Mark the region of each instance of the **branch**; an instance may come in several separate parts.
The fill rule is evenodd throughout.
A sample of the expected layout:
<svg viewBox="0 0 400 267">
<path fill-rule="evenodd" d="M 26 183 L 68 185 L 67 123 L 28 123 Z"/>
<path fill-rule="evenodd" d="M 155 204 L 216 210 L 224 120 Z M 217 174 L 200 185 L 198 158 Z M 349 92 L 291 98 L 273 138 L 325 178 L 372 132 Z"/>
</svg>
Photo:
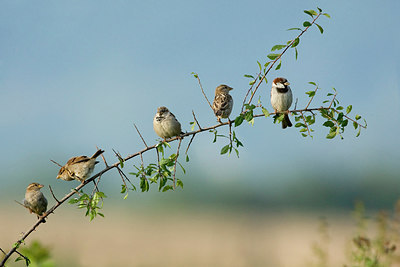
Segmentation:
<svg viewBox="0 0 400 267">
<path fill-rule="evenodd" d="M 55 199 L 57 203 L 60 203 L 60 201 L 56 198 L 54 193 L 50 185 L 49 184 L 49 188 L 52 195 L 54 199 Z"/>
<path fill-rule="evenodd" d="M 182 140 L 183 139 L 180 139 L 178 145 L 175 161 L 174 166 L 173 181 L 173 188 L 175 191 L 176 187 L 176 169 L 177 161 L 179 156 L 179 152 Z"/>
<path fill-rule="evenodd" d="M 206 95 L 204 91 L 199 77 L 197 73 L 192 73 L 196 79 L 197 79 L 200 86 L 202 92 L 212 111 L 214 111 L 212 106 Z"/>
<path fill-rule="evenodd" d="M 295 41 L 297 39 L 301 37 L 315 22 L 320 16 L 322 13 L 320 12 L 314 19 L 309 26 L 302 30 L 300 34 L 289 43 L 282 52 L 270 65 L 268 69 L 261 78 L 257 84 L 254 91 L 253 91 L 249 100 L 247 104 L 249 104 L 251 103 L 253 98 L 259 87 L 262 83 L 263 81 L 274 65 L 282 56 L 292 45 Z M 246 101 L 247 96 L 252 89 L 254 84 L 253 84 L 248 91 L 246 95 L 245 99 Z M 243 108 L 244 104 L 243 104 L 242 109 L 243 111 Z"/>
<path fill-rule="evenodd" d="M 139 130 L 136 125 L 135 123 L 134 126 L 136 130 L 143 142 L 147 149 L 148 146 L 145 141 Z"/>
</svg>

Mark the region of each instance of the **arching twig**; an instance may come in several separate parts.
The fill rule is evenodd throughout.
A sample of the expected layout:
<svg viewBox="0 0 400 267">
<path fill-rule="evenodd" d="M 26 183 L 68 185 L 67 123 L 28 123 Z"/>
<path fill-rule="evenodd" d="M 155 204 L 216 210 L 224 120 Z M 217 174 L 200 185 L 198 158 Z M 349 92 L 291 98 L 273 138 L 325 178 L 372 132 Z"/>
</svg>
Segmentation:
<svg viewBox="0 0 400 267">
<path fill-rule="evenodd" d="M 136 130 L 143 142 L 147 149 L 148 146 L 145 141 L 139 130 L 136 125 L 135 123 L 134 126 Z"/>
<path fill-rule="evenodd" d="M 54 199 L 55 199 L 57 203 L 61 203 L 60 202 L 56 197 L 53 191 L 51 186 L 49 184 L 49 188 L 52 195 Z"/>
</svg>

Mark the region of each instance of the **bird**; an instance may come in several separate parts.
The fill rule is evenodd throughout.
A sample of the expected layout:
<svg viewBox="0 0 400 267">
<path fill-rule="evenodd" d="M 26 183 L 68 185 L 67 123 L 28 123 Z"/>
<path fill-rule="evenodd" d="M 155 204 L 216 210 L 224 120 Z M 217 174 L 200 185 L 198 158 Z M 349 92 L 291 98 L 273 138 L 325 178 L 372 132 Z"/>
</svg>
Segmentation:
<svg viewBox="0 0 400 267">
<path fill-rule="evenodd" d="M 27 208 L 30 212 L 30 213 L 34 213 L 38 215 L 38 219 L 43 216 L 43 215 L 47 210 L 48 201 L 40 190 L 43 186 L 42 184 L 36 183 L 30 183 L 26 189 L 25 198 L 23 201 L 23 206 Z M 42 222 L 45 222 L 44 218 Z"/>
<path fill-rule="evenodd" d="M 286 78 L 279 77 L 274 79 L 272 83 L 271 96 L 271 104 L 274 109 L 276 114 L 285 113 L 284 118 L 282 121 L 282 128 L 284 129 L 288 127 L 292 127 L 292 124 L 290 120 L 288 115 L 290 106 L 291 106 L 293 99 L 292 92 L 290 86 L 290 84 Z"/>
<path fill-rule="evenodd" d="M 104 152 L 104 150 L 98 149 L 91 157 L 83 156 L 74 157 L 70 158 L 64 166 L 60 169 L 56 178 L 61 179 L 66 181 L 77 180 L 83 183 L 92 173 L 96 164 L 97 164 L 96 158 Z"/>
<path fill-rule="evenodd" d="M 218 122 L 222 123 L 221 122 L 221 118 L 228 118 L 230 115 L 232 111 L 233 105 L 233 99 L 231 95 L 228 92 L 234 89 L 226 85 L 223 84 L 216 87 L 215 92 L 215 97 L 214 99 L 212 108 L 216 117 L 217 117 Z"/>
<path fill-rule="evenodd" d="M 181 130 L 181 125 L 174 115 L 174 114 L 169 111 L 165 106 L 161 106 L 160 108 L 159 106 L 153 120 L 153 128 L 157 135 L 165 140 L 165 139 L 169 138 L 183 134 Z"/>
</svg>

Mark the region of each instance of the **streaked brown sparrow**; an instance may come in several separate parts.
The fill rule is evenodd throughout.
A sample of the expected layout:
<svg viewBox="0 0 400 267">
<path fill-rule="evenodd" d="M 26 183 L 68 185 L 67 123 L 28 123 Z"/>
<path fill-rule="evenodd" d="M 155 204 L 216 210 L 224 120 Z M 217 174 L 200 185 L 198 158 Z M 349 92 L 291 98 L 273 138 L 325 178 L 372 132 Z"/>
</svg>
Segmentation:
<svg viewBox="0 0 400 267">
<path fill-rule="evenodd" d="M 276 114 L 281 113 L 286 113 L 282 122 L 282 129 L 293 126 L 291 122 L 288 115 L 290 106 L 291 106 L 293 100 L 291 88 L 289 87 L 290 83 L 288 82 L 286 78 L 279 77 L 274 79 L 272 84 L 271 95 L 271 104 L 274 109 Z"/>
<path fill-rule="evenodd" d="M 233 99 L 231 95 L 229 93 L 233 88 L 230 87 L 222 84 L 217 87 L 215 91 L 215 97 L 213 103 L 213 110 L 218 120 L 218 122 L 221 122 L 221 118 L 228 118 L 232 111 L 233 105 Z"/>
<path fill-rule="evenodd" d="M 36 213 L 39 219 L 47 209 L 48 201 L 40 190 L 40 189 L 44 186 L 38 183 L 30 183 L 26 190 L 25 197 L 23 201 L 23 205 L 31 212 L 29 213 Z"/>
<path fill-rule="evenodd" d="M 96 158 L 104 152 L 103 150 L 99 149 L 91 157 L 83 156 L 74 157 L 70 158 L 64 166 L 60 169 L 58 174 L 56 178 L 61 179 L 66 181 L 77 180 L 83 183 L 92 173 L 97 163 Z"/>
<path fill-rule="evenodd" d="M 154 130 L 158 136 L 164 139 L 170 138 L 182 134 L 181 127 L 181 125 L 176 118 L 173 113 L 170 112 L 167 107 L 162 106 L 157 109 L 157 112 L 153 120 L 153 126 Z"/>
</svg>

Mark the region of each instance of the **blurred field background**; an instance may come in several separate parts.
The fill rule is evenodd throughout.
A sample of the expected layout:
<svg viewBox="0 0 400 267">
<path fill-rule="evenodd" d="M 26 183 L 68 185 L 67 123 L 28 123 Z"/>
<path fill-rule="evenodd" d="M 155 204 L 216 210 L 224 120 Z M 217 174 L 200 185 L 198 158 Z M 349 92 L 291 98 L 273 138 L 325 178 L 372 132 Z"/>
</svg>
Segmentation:
<svg viewBox="0 0 400 267">
<path fill-rule="evenodd" d="M 299 57 L 296 61 L 291 50 L 283 59 L 281 70 L 270 72 L 268 86 L 262 84 L 257 95 L 268 110 L 272 111 L 269 101 L 271 79 L 278 76 L 288 77 L 300 108 L 308 103 L 305 92 L 315 89 L 307 83 L 315 80 L 322 89 L 315 98 L 315 106 L 319 107 L 333 86 L 343 106 L 353 105 L 352 117 L 359 113 L 368 121 L 368 129 L 357 138 L 349 125 L 343 139 L 326 140 L 328 129 L 320 126 L 324 121 L 317 117 L 314 138 L 303 138 L 295 127 L 284 131 L 270 119 L 256 119 L 254 127 L 244 124 L 234 131 L 245 146 L 240 149 L 240 157 L 219 155 L 221 148 L 227 144 L 225 138 L 212 143 L 214 135 L 210 133 L 197 135 L 189 151 L 190 163 L 180 159 L 187 173 L 178 172 L 178 177 L 183 180 L 184 189 L 160 194 L 154 186 L 149 193 L 131 192 L 125 201 L 120 193 L 122 181 L 115 171 L 104 174 L 99 188 L 107 194 L 103 211 L 105 218 L 96 218 L 92 223 L 76 206 L 64 205 L 26 241 L 28 247 L 36 240 L 49 249 L 53 265 L 68 266 L 319 266 L 314 242 L 327 244 L 329 266 L 343 266 L 359 229 L 353 215 L 355 201 L 363 201 L 369 223 L 365 234 L 372 238 L 380 232 L 375 222 L 380 210 L 386 210 L 390 219 L 396 219 L 393 212 L 400 190 L 399 115 L 400 107 L 398 31 L 400 2 L 395 0 L 381 1 L 290 1 L 283 7 L 280 1 L 255 1 L 235 2 L 225 1 L 112 1 L 54 1 L 0 1 L 0 170 L 0 248 L 7 251 L 21 234 L 35 222 L 36 218 L 13 201 L 22 199 L 28 183 L 39 182 L 46 186 L 43 191 L 52 206 L 54 202 L 47 186 L 51 185 L 59 199 L 78 184 L 55 180 L 59 167 L 48 161 L 52 159 L 63 164 L 72 156 L 93 154 L 97 146 L 104 149 L 108 164 L 116 161 L 112 148 L 125 156 L 141 149 L 143 145 L 133 126 L 137 125 L 149 145 L 158 141 L 151 125 L 157 106 L 165 105 L 176 115 L 184 131 L 190 131 L 193 109 L 202 127 L 214 125 L 216 121 L 191 73 L 198 72 L 207 95 L 212 100 L 215 87 L 223 82 L 232 86 L 235 103 L 233 114 L 239 114 L 242 100 L 249 86 L 244 74 L 254 74 L 258 69 L 257 60 L 264 62 L 271 47 L 291 39 L 297 34 L 286 29 L 299 26 L 309 18 L 302 10 L 320 7 L 331 15 L 333 19 L 321 18 L 320 23 L 325 30 L 322 36 L 316 27 L 303 35 L 299 45 Z M 320 217 L 327 218 L 329 242 L 321 241 Z M 141 160 L 135 159 L 126 163 L 125 173 L 132 172 Z M 143 155 L 146 164 L 155 162 L 155 152 Z M 391 226 L 389 238 L 398 243 L 396 228 Z M 168 154 L 177 152 L 175 142 Z M 184 139 L 181 154 L 190 140 Z M 96 168 L 96 172 L 105 167 L 102 161 Z M 227 128 L 220 128 L 219 134 L 227 134 Z M 129 176 L 137 186 L 138 178 Z"/>
</svg>

